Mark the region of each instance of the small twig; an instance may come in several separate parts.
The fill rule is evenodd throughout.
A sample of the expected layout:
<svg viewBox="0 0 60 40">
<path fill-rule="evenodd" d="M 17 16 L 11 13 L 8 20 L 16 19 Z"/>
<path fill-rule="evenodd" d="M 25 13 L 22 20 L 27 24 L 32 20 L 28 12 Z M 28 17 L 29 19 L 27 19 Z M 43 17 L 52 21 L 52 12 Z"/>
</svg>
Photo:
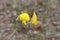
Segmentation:
<svg viewBox="0 0 60 40">
<path fill-rule="evenodd" d="M 5 38 L 9 38 L 7 39 L 10 40 L 12 36 L 16 33 L 16 29 L 13 31 L 14 32 Z"/>
<path fill-rule="evenodd" d="M 57 34 L 46 36 L 49 38 L 51 38 L 60 37 L 60 33 L 55 33 Z"/>
</svg>

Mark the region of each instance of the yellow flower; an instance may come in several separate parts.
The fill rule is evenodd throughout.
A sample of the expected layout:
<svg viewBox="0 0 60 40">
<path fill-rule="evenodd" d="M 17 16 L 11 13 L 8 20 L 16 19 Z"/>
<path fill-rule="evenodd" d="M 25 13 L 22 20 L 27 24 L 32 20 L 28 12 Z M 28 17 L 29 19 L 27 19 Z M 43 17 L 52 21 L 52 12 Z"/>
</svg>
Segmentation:
<svg viewBox="0 0 60 40">
<path fill-rule="evenodd" d="M 18 17 L 21 22 L 22 20 L 22 24 L 26 25 L 26 24 L 30 19 L 29 15 L 28 14 L 28 13 L 21 12 L 23 13 L 18 16 Z"/>
<path fill-rule="evenodd" d="M 35 12 L 34 11 L 32 18 L 31 17 L 31 22 L 33 25 L 37 25 L 38 23 L 37 16 Z"/>
</svg>

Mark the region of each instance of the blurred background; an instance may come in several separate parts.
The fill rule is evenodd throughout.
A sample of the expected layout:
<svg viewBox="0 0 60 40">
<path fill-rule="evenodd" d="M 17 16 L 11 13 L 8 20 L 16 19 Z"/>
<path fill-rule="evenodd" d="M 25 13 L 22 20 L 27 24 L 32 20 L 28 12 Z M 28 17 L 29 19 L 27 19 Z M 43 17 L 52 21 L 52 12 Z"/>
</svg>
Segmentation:
<svg viewBox="0 0 60 40">
<path fill-rule="evenodd" d="M 60 11 L 60 0 L 0 0 L 0 40 L 60 40 L 60 14 L 59 11 Z M 21 32 L 18 30 L 16 33 L 15 28 L 17 28 L 18 27 L 18 29 L 21 29 L 21 28 L 19 28 L 20 26 L 19 23 L 16 23 L 16 19 L 18 15 L 20 14 L 22 10 L 23 12 L 28 12 L 31 17 L 34 10 L 36 13 L 40 24 L 41 24 L 41 26 L 43 26 L 43 30 L 45 30 L 44 33 L 40 32 L 38 34 L 37 32 L 34 32 L 34 33 L 37 33 L 37 34 L 33 34 L 33 31 L 30 30 L 30 31 L 27 32 L 25 30 L 24 32 Z M 24 29 L 23 29 L 24 30 Z M 21 30 L 22 31 L 22 30 Z M 39 30 L 40 31 L 40 30 Z M 25 32 L 26 32 L 26 33 Z"/>
</svg>

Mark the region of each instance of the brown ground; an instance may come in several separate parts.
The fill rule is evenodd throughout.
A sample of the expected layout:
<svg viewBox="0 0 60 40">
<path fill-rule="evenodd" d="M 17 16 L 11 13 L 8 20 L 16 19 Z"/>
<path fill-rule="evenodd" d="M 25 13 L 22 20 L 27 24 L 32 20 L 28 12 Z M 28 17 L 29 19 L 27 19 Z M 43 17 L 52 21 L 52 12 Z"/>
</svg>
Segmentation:
<svg viewBox="0 0 60 40">
<path fill-rule="evenodd" d="M 58 4 L 58 1 L 56 0 L 0 0 L 0 40 L 60 40 L 60 26 L 58 18 L 59 18 Z M 20 25 L 15 25 L 17 16 L 22 12 L 20 11 L 28 12 L 31 17 L 33 11 L 36 11 L 38 18 L 39 21 L 44 28 L 45 32 L 45 33 L 40 32 L 37 34 L 33 34 L 33 31 L 29 30 L 31 31 L 25 32 L 20 32 L 15 30 L 15 27 L 20 27 Z"/>
</svg>

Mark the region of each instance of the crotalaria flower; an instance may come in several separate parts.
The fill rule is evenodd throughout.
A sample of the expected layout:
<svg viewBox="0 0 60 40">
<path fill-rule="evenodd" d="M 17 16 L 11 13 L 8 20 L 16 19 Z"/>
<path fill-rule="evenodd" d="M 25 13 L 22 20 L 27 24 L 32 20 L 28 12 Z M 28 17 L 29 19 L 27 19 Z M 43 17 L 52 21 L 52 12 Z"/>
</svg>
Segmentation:
<svg viewBox="0 0 60 40">
<path fill-rule="evenodd" d="M 26 13 L 22 12 L 18 17 L 19 20 L 22 21 L 22 24 L 26 25 L 26 24 L 30 19 L 29 15 L 27 14 L 29 13 Z"/>
<path fill-rule="evenodd" d="M 33 25 L 37 25 L 38 23 L 37 16 L 35 12 L 34 11 L 32 18 L 31 17 L 31 22 Z"/>
</svg>

